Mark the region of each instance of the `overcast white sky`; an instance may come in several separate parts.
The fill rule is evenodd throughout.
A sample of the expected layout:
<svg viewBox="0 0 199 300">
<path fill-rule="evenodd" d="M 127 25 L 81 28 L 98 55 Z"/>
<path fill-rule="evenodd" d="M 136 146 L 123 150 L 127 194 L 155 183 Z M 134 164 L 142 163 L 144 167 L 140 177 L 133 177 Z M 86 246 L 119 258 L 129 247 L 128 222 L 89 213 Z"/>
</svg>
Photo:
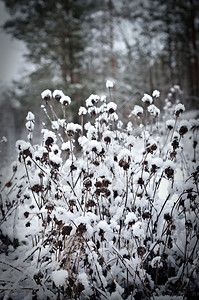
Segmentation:
<svg viewBox="0 0 199 300">
<path fill-rule="evenodd" d="M 23 53 L 25 53 L 25 47 L 24 43 L 14 39 L 12 39 L 9 35 L 5 34 L 0 28 L 0 84 L 7 84 L 11 83 L 13 79 L 17 79 L 21 74 L 25 68 L 26 64 L 25 60 L 23 57 Z M 7 20 L 9 16 L 5 9 L 4 4 L 1 0 L 0 3 L 0 27 Z"/>
</svg>

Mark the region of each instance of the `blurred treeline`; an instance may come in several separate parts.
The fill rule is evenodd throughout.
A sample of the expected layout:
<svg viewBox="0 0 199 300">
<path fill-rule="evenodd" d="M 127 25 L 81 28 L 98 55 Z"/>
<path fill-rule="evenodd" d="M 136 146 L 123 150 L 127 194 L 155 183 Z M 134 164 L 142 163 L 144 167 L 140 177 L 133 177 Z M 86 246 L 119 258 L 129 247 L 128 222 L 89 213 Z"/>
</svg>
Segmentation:
<svg viewBox="0 0 199 300">
<path fill-rule="evenodd" d="M 198 109 L 199 103 L 199 0 L 193 0 L 58 0 L 22 0 L 18 1 L 12 0 L 2 0 L 11 16 L 9 20 L 4 24 L 4 30 L 15 38 L 24 41 L 27 47 L 26 59 L 34 64 L 34 71 L 30 72 L 12 85 L 6 93 L 6 103 L 10 100 L 9 112 L 14 108 L 15 127 L 24 126 L 24 117 L 28 110 L 36 111 L 40 109 L 41 93 L 44 89 L 62 89 L 64 93 L 72 98 L 70 114 L 72 118 L 79 107 L 91 93 L 102 94 L 105 90 L 105 83 L 108 78 L 115 82 L 114 99 L 118 104 L 124 118 L 128 117 L 129 111 L 145 92 L 150 93 L 155 89 L 160 90 L 162 102 L 172 85 L 180 85 L 183 91 L 183 100 L 187 109 Z M 38 118 L 42 118 L 38 112 Z"/>
</svg>

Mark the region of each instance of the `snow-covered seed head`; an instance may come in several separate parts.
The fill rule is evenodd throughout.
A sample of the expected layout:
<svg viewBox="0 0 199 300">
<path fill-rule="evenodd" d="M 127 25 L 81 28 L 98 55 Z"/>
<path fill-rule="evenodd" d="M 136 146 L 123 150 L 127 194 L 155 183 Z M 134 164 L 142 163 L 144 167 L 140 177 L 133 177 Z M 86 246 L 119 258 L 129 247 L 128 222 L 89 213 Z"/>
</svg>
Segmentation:
<svg viewBox="0 0 199 300">
<path fill-rule="evenodd" d="M 71 98 L 68 96 L 62 96 L 60 100 L 60 103 L 65 106 L 68 106 L 71 102 Z"/>
<path fill-rule="evenodd" d="M 82 235 L 85 231 L 86 233 L 87 229 L 86 224 L 82 223 L 80 223 L 77 228 L 76 233 L 80 235 Z"/>
<path fill-rule="evenodd" d="M 199 130 L 199 119 L 193 119 L 189 120 L 190 125 L 190 129 L 194 131 L 197 130 Z"/>
<path fill-rule="evenodd" d="M 87 112 L 86 108 L 81 106 L 80 106 L 78 114 L 81 116 L 81 115 L 85 115 Z"/>
<path fill-rule="evenodd" d="M 30 143 L 20 140 L 19 139 L 16 143 L 16 146 L 19 151 L 20 156 L 21 155 L 23 155 L 24 158 L 31 157 L 32 159 L 32 153 L 33 155 Z"/>
<path fill-rule="evenodd" d="M 178 148 L 179 148 L 179 140 L 178 135 L 175 135 L 173 138 L 173 140 L 171 144 L 174 150 Z"/>
<path fill-rule="evenodd" d="M 188 132 L 188 128 L 185 126 L 181 126 L 179 130 L 179 134 L 182 136 Z"/>
<path fill-rule="evenodd" d="M 117 105 L 113 102 L 109 102 L 107 105 L 107 110 L 109 114 L 114 114 L 112 113 L 116 112 L 117 108 Z"/>
<path fill-rule="evenodd" d="M 106 82 L 106 88 L 113 88 L 114 87 L 114 83 L 112 81 L 108 80 Z"/>
<path fill-rule="evenodd" d="M 160 115 L 160 110 L 153 104 L 152 104 L 148 106 L 148 110 L 151 115 L 156 117 Z"/>
<path fill-rule="evenodd" d="M 109 136 L 105 136 L 104 139 L 104 140 L 108 145 L 111 141 L 111 138 Z"/>
<path fill-rule="evenodd" d="M 69 226 L 65 225 L 66 226 L 63 226 L 62 230 L 62 234 L 63 236 L 70 235 L 71 230 L 72 232 L 72 227 L 70 224 Z"/>
<path fill-rule="evenodd" d="M 154 98 L 158 98 L 160 96 L 160 92 L 158 90 L 154 90 L 152 94 L 152 95 Z"/>
<path fill-rule="evenodd" d="M 163 160 L 162 159 L 157 157 L 158 158 L 153 158 L 153 160 L 151 162 L 151 172 L 154 173 L 155 173 L 157 169 L 161 168 L 162 164 L 163 164 Z"/>
<path fill-rule="evenodd" d="M 167 120 L 166 123 L 167 128 L 170 130 L 172 130 L 173 129 L 175 124 L 175 120 Z"/>
<path fill-rule="evenodd" d="M 146 252 L 146 248 L 142 246 L 139 246 L 137 249 L 137 254 L 141 257 L 143 257 Z"/>
<path fill-rule="evenodd" d="M 2 143 L 7 143 L 7 138 L 4 136 L 2 136 L 2 139 L 0 141 Z"/>
<path fill-rule="evenodd" d="M 25 125 L 27 130 L 29 131 L 28 138 L 30 141 L 32 138 L 32 133 L 31 133 L 34 129 L 34 127 L 35 117 L 33 113 L 29 112 L 28 113 L 26 119 L 27 121 Z"/>
<path fill-rule="evenodd" d="M 152 154 L 157 148 L 157 146 L 156 142 L 152 140 L 153 141 L 149 141 L 146 145 L 146 150 L 147 152 Z"/>
<path fill-rule="evenodd" d="M 18 162 L 16 161 L 14 161 L 11 166 L 14 173 L 15 172 L 16 172 L 18 168 Z"/>
<path fill-rule="evenodd" d="M 87 100 L 86 98 L 86 105 L 87 107 L 91 107 L 96 104 L 97 104 L 100 99 L 101 98 L 97 95 L 93 94 L 91 94 Z"/>
<path fill-rule="evenodd" d="M 186 120 L 182 120 L 179 125 L 179 134 L 182 136 L 188 132 L 190 128 L 190 125 L 188 121 Z"/>
<path fill-rule="evenodd" d="M 137 116 L 137 117 L 141 118 L 143 114 L 143 108 L 141 106 L 137 105 L 135 105 L 134 108 L 131 113 L 130 116 L 133 115 Z"/>
<path fill-rule="evenodd" d="M 104 95 L 102 95 L 100 99 L 101 102 L 106 103 L 106 96 Z"/>
<path fill-rule="evenodd" d="M 92 182 L 90 178 L 86 178 L 83 183 L 83 184 L 86 189 L 90 189 L 92 185 Z"/>
<path fill-rule="evenodd" d="M 172 217 L 169 213 L 165 213 L 164 215 L 164 219 L 169 223 L 172 222 Z"/>
<path fill-rule="evenodd" d="M 185 111 L 185 106 L 182 104 L 180 103 L 175 106 L 175 110 L 174 113 L 176 117 L 180 117 L 178 116 Z"/>
<path fill-rule="evenodd" d="M 54 90 L 53 94 L 53 98 L 55 98 L 55 100 L 60 101 L 60 100 L 64 95 L 64 93 L 60 90 Z"/>
<path fill-rule="evenodd" d="M 97 111 L 95 106 L 91 107 L 88 108 L 88 113 L 93 117 L 97 115 Z"/>
<path fill-rule="evenodd" d="M 52 167 L 55 167 L 53 168 L 58 169 L 60 167 L 62 160 L 58 155 L 56 155 L 52 152 L 50 152 L 49 155 L 49 159 Z"/>
<path fill-rule="evenodd" d="M 82 126 L 78 124 L 75 124 L 71 122 L 72 123 L 68 123 L 66 129 L 66 133 L 67 131 L 68 136 L 72 136 L 76 133 L 81 133 L 82 129 Z"/>
<path fill-rule="evenodd" d="M 131 153 L 128 149 L 124 149 L 118 154 L 118 158 L 119 166 L 121 167 L 125 170 L 129 169 L 130 165 L 131 157 Z"/>
<path fill-rule="evenodd" d="M 125 145 L 128 146 L 133 147 L 135 143 L 135 137 L 131 135 L 127 137 L 127 140 Z"/>
<path fill-rule="evenodd" d="M 51 131 L 45 129 L 41 132 L 44 133 L 43 139 L 44 141 L 45 146 L 48 147 L 52 146 L 57 141 L 55 133 Z"/>
<path fill-rule="evenodd" d="M 32 112 L 28 112 L 27 117 L 26 115 L 26 120 L 29 121 L 34 121 L 35 119 L 35 117 L 33 113 Z"/>
<path fill-rule="evenodd" d="M 67 135 L 71 137 L 72 136 L 76 133 L 72 130 L 67 130 Z"/>
<path fill-rule="evenodd" d="M 103 139 L 107 144 L 111 143 L 111 140 L 113 136 L 113 133 L 111 131 L 107 130 L 108 131 L 104 131 L 103 135 Z"/>
<path fill-rule="evenodd" d="M 173 179 L 174 177 L 174 169 L 170 166 L 168 166 L 165 170 L 165 174 L 167 177 L 168 178 Z"/>
<path fill-rule="evenodd" d="M 46 101 L 50 101 L 52 97 L 52 93 L 49 89 L 45 89 L 47 90 L 44 90 L 41 94 L 42 99 Z"/>
<path fill-rule="evenodd" d="M 151 96 L 145 93 L 143 97 L 142 98 L 142 102 L 146 104 L 147 105 L 148 105 L 152 104 L 153 100 Z"/>
<path fill-rule="evenodd" d="M 125 170 L 127 170 L 130 166 L 129 162 L 128 162 L 123 159 L 122 158 L 119 162 L 119 166 L 123 168 Z"/>
<path fill-rule="evenodd" d="M 34 129 L 34 122 L 29 121 L 27 122 L 26 122 L 25 126 L 26 124 L 26 129 L 30 132 L 32 132 Z"/>
</svg>

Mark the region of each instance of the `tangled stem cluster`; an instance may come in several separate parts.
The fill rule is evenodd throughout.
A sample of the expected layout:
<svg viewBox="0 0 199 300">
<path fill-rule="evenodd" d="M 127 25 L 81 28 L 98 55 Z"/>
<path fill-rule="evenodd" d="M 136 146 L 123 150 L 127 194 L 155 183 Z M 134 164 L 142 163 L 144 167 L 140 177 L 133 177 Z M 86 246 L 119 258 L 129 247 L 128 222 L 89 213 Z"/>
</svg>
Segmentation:
<svg viewBox="0 0 199 300">
<path fill-rule="evenodd" d="M 199 233 L 198 181 L 199 167 L 197 163 L 198 154 L 197 135 L 199 124 L 197 119 L 183 120 L 184 104 L 171 102 L 172 93 L 166 100 L 164 113 L 156 105 L 160 94 L 157 90 L 151 95 L 145 94 L 140 105 L 135 105 L 129 116 L 129 122 L 125 126 L 117 115 L 117 105 L 113 101 L 112 89 L 113 85 L 108 82 L 107 87 L 109 92 L 107 96 L 91 95 L 86 101 L 85 107 L 80 107 L 79 111 L 80 125 L 68 121 L 67 108 L 72 100 L 57 89 L 53 94 L 48 89 L 42 93 L 43 109 L 50 122 L 50 128 L 44 127 L 41 132 L 41 144 L 34 145 L 33 138 L 35 117 L 30 111 L 27 118 L 28 141 L 17 140 L 18 161 L 12 164 L 13 174 L 11 178 L 1 189 L 1 248 L 0 260 L 1 274 L 0 289 L 3 299 L 69 299 L 167 299 L 173 295 L 177 299 L 198 299 L 199 293 L 198 277 Z M 173 94 L 177 92 L 177 88 L 173 88 Z"/>
</svg>

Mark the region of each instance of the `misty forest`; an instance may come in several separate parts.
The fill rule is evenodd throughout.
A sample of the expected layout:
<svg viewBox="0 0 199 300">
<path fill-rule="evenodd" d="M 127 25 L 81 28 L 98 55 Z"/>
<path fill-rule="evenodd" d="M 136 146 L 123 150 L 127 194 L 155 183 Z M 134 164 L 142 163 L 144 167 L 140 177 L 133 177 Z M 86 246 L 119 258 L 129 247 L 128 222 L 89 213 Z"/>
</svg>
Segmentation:
<svg viewBox="0 0 199 300">
<path fill-rule="evenodd" d="M 8 85 L 0 84 L 0 299 L 5 300 L 61 300 L 77 299 L 148 300 L 199 300 L 199 147 L 198 143 L 199 119 L 199 2 L 195 0 L 61 0 L 54 1 L 36 0 L 26 1 L 2 0 L 9 17 L 1 27 L 2 31 L 14 39 L 23 42 L 25 47 L 23 72 Z"/>
</svg>

